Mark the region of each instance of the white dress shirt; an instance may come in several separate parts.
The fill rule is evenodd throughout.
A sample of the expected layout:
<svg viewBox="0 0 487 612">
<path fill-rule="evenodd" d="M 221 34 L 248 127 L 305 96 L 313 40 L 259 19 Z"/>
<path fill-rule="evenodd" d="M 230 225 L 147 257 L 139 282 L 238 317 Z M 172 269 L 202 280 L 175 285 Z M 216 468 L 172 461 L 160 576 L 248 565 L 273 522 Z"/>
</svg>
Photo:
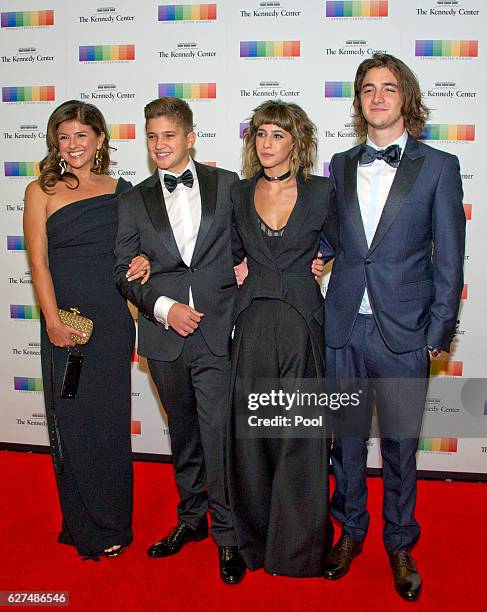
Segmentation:
<svg viewBox="0 0 487 612">
<path fill-rule="evenodd" d="M 369 248 L 379 222 L 386 201 L 396 173 L 397 169 L 383 160 L 376 160 L 371 163 L 364 165 L 359 164 L 357 171 L 357 191 L 363 224 Z M 401 157 L 407 144 L 408 135 L 406 130 L 398 139 L 382 147 L 378 146 L 367 136 L 366 144 L 377 150 L 385 149 L 389 145 L 398 144 L 401 148 Z M 365 289 L 359 311 L 360 314 L 373 314 L 367 290 Z"/>
<path fill-rule="evenodd" d="M 198 179 L 195 166 L 192 158 L 182 172 L 176 175 L 158 168 L 159 177 L 162 187 L 165 204 L 170 224 L 183 262 L 188 266 L 190 265 L 201 221 L 201 200 Z M 157 300 L 154 307 L 154 318 L 168 327 L 167 318 L 169 310 L 176 301 L 168 296 L 160 296 Z M 194 185 L 190 188 L 179 182 L 173 192 L 169 192 L 164 183 L 164 174 L 170 174 L 179 178 L 188 168 L 193 173 Z M 192 293 L 190 286 L 188 300 L 189 306 L 194 307 Z"/>
</svg>

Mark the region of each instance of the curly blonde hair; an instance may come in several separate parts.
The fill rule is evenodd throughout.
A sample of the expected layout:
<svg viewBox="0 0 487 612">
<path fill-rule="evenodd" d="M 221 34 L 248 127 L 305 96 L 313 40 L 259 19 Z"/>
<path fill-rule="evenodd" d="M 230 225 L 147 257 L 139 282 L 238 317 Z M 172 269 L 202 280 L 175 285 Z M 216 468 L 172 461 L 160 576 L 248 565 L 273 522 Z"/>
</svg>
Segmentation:
<svg viewBox="0 0 487 612">
<path fill-rule="evenodd" d="M 109 136 L 105 120 L 100 110 L 93 105 L 77 100 L 66 101 L 55 109 L 49 118 L 47 127 L 46 140 L 48 152 L 40 163 L 40 170 L 39 183 L 43 191 L 49 194 L 58 181 L 66 182 L 69 188 L 76 189 L 79 185 L 79 181 L 73 173 L 67 172 L 61 174 L 59 165 L 60 159 L 57 129 L 62 122 L 76 120 L 83 124 L 91 127 L 97 136 L 104 132 L 104 140 L 98 152 L 100 162 L 92 167 L 91 171 L 97 174 L 107 174 L 110 163 L 109 144 Z M 66 179 L 73 179 L 76 183 L 74 187 L 70 186 Z"/>
<path fill-rule="evenodd" d="M 293 147 L 291 152 L 290 165 L 291 176 L 295 176 L 300 171 L 306 180 L 312 171 L 316 157 L 317 145 L 316 127 L 301 107 L 293 103 L 288 103 L 281 100 L 268 100 L 254 109 L 248 128 L 244 131 L 243 166 L 243 175 L 248 179 L 256 175 L 262 168 L 256 151 L 255 140 L 258 129 L 265 124 L 273 124 L 290 133 L 293 141 Z"/>
</svg>

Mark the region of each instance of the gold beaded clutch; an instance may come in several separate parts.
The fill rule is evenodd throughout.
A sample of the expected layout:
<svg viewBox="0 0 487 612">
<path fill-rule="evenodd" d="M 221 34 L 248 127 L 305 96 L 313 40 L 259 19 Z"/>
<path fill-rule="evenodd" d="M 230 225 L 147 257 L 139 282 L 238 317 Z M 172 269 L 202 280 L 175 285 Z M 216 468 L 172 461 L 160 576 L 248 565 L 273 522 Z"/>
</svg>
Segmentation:
<svg viewBox="0 0 487 612">
<path fill-rule="evenodd" d="M 73 334 L 71 336 L 72 341 L 79 345 L 85 345 L 89 340 L 93 331 L 93 321 L 86 317 L 81 316 L 79 311 L 76 307 L 72 307 L 69 311 L 58 309 L 58 312 L 61 320 L 64 324 L 74 328 L 82 334 L 86 334 L 84 338 Z"/>
</svg>

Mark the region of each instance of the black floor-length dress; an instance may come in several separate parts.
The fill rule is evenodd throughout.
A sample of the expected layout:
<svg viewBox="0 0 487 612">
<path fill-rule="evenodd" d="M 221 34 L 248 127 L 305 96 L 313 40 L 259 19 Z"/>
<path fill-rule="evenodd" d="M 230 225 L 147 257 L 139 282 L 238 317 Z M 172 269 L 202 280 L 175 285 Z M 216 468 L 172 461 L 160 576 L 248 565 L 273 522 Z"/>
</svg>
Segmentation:
<svg viewBox="0 0 487 612">
<path fill-rule="evenodd" d="M 132 468 L 130 426 L 130 364 L 135 338 L 134 324 L 126 303 L 118 292 L 113 281 L 114 251 L 118 214 L 118 194 L 131 186 L 120 178 L 115 193 L 98 196 L 74 202 L 53 213 L 47 220 L 49 266 L 59 308 L 77 307 L 83 315 L 94 321 L 93 337 L 80 349 L 84 357 L 77 395 L 74 399 L 61 399 L 60 394 L 68 350 L 51 346 L 43 318 L 41 322 L 41 355 L 47 418 L 51 446 L 61 446 L 65 469 L 56 476 L 63 521 L 58 541 L 75 546 L 80 555 L 92 555 L 117 544 L 126 545 L 132 541 Z M 56 417 L 59 440 L 55 440 L 53 413 Z M 53 393 L 51 393 L 51 354 L 53 359 Z"/>
</svg>

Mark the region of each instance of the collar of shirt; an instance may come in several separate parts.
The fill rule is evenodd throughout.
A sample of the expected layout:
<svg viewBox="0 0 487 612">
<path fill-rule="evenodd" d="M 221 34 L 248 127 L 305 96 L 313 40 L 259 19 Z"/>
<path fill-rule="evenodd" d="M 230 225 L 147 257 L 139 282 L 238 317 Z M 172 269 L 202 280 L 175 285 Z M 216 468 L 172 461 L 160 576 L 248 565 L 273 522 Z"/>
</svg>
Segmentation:
<svg viewBox="0 0 487 612">
<path fill-rule="evenodd" d="M 158 173 L 161 184 L 164 192 L 170 195 L 165 186 L 164 181 L 164 175 L 167 174 L 177 177 L 181 176 L 187 169 L 191 170 L 193 177 L 193 181 L 194 181 L 193 185 L 198 182 L 198 179 L 194 162 L 194 161 L 190 156 L 187 166 L 183 170 L 183 171 L 177 174 L 172 173 L 167 171 L 163 169 L 158 169 Z M 175 194 L 177 189 L 172 193 Z"/>
<path fill-rule="evenodd" d="M 405 149 L 408 138 L 408 134 L 405 130 L 400 137 L 394 141 L 384 146 L 380 147 L 376 145 L 367 135 L 366 144 L 377 150 L 381 150 L 385 149 L 389 146 L 396 144 L 400 146 L 401 150 L 401 158 Z"/>
</svg>

